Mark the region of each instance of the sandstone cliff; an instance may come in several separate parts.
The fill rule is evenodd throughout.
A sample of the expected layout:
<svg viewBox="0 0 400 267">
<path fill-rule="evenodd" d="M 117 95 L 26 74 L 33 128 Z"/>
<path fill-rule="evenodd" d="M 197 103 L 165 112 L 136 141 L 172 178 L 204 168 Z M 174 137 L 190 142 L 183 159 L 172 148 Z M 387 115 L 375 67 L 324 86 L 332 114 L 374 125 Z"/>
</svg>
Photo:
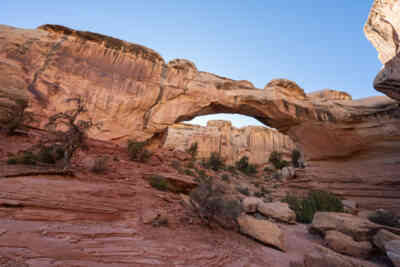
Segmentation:
<svg viewBox="0 0 400 267">
<path fill-rule="evenodd" d="M 310 97 L 296 84 L 288 80 L 273 80 L 263 90 L 257 89 L 248 81 L 236 81 L 209 73 L 198 71 L 194 64 L 186 60 L 174 60 L 166 64 L 160 55 L 150 49 L 113 38 L 94 33 L 77 31 L 60 26 L 47 25 L 35 30 L 24 30 L 0 25 L 0 86 L 6 90 L 13 88 L 26 91 L 30 94 L 33 112 L 40 114 L 39 121 L 44 122 L 47 116 L 68 109 L 65 99 L 79 94 L 87 98 L 90 115 L 96 120 L 103 122 L 103 130 L 90 132 L 93 137 L 105 140 L 123 140 L 129 138 L 156 142 L 165 134 L 168 127 L 178 122 L 185 121 L 200 115 L 220 113 L 236 113 L 251 116 L 291 137 L 305 153 L 306 158 L 314 159 L 347 157 L 385 139 L 399 140 L 399 119 L 397 103 L 390 99 L 382 97 L 360 101 L 338 100 Z"/>
<path fill-rule="evenodd" d="M 364 28 L 366 36 L 376 48 L 378 52 L 378 56 L 384 66 L 383 70 L 378 74 L 374 82 L 374 87 L 378 90 L 395 99 L 400 100 L 400 17 L 400 2 L 395 0 L 387 0 L 383 1 L 379 0 L 375 0 Z"/>
<path fill-rule="evenodd" d="M 244 156 L 248 156 L 250 163 L 263 164 L 268 162 L 271 151 L 279 151 L 289 158 L 295 146 L 288 136 L 284 135 L 273 129 L 257 126 L 253 126 L 238 128 L 233 127 L 229 121 L 208 121 L 207 127 L 195 125 L 179 123 L 169 127 L 168 129 L 163 147 L 181 150 L 186 150 L 194 143 L 198 143 L 198 151 L 197 158 L 209 158 L 212 152 L 218 152 L 225 160 L 227 164 L 233 164 Z"/>
</svg>

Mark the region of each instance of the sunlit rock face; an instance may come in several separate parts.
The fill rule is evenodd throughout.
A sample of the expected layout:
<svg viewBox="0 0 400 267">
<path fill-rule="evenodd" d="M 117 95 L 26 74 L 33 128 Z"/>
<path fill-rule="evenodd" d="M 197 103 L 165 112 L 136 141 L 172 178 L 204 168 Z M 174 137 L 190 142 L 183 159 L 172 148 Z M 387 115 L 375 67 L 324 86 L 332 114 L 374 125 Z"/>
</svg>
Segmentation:
<svg viewBox="0 0 400 267">
<path fill-rule="evenodd" d="M 379 54 L 378 56 L 383 65 L 385 64 L 398 54 L 400 50 L 399 46 L 400 42 L 399 36 L 400 32 L 400 2 L 397 0 L 374 0 L 370 13 L 364 28 L 365 35 L 375 47 Z"/>
<path fill-rule="evenodd" d="M 280 152 L 289 159 L 295 145 L 289 137 L 273 129 L 260 126 L 251 126 L 239 128 L 234 128 L 229 121 L 214 120 L 208 122 L 206 127 L 191 124 L 179 123 L 169 127 L 168 129 L 163 147 L 173 149 L 186 151 L 194 143 L 198 143 L 198 149 L 197 158 L 201 159 L 210 157 L 212 152 L 218 152 L 227 164 L 233 164 L 244 156 L 248 157 L 250 162 L 260 165 L 268 163 L 269 157 L 272 151 Z"/>
<path fill-rule="evenodd" d="M 148 48 L 98 34 L 73 30 L 62 26 L 46 25 L 34 30 L 26 30 L 0 25 L 0 87 L 5 88 L 14 88 L 25 91 L 30 95 L 32 109 L 37 115 L 38 126 L 43 125 L 49 115 L 71 108 L 64 100 L 77 95 L 85 96 L 90 116 L 104 124 L 100 131 L 89 132 L 91 136 L 99 139 L 123 142 L 127 139 L 147 140 L 151 143 L 161 144 L 160 140 L 170 126 L 178 122 L 189 120 L 200 115 L 223 113 L 235 113 L 250 116 L 271 127 L 291 137 L 308 159 L 325 159 L 350 156 L 364 150 L 385 138 L 397 140 L 400 127 L 397 103 L 388 98 L 380 97 L 354 101 L 339 99 L 330 96 L 314 97 L 306 95 L 301 87 L 288 79 L 276 79 L 268 83 L 264 89 L 256 89 L 249 81 L 237 81 L 210 73 L 199 71 L 192 62 L 182 59 L 173 60 L 167 64 L 158 53 Z"/>
<path fill-rule="evenodd" d="M 366 36 L 378 51 L 378 57 L 384 66 L 381 72 L 377 76 L 374 82 L 374 87 L 385 94 L 394 99 L 400 100 L 400 37 L 400 2 L 396 0 L 375 0 L 364 28 Z"/>
<path fill-rule="evenodd" d="M 341 91 L 334 90 L 328 89 L 324 89 L 322 90 L 307 94 L 307 96 L 314 99 L 327 100 L 352 100 L 352 99 L 351 95 L 345 92 Z"/>
</svg>

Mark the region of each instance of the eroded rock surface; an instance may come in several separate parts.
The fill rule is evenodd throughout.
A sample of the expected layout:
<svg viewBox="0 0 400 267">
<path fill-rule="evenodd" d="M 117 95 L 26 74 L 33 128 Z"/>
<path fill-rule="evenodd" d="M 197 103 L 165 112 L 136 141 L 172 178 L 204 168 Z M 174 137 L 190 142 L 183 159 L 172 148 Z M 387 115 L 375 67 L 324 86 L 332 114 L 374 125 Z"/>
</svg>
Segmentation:
<svg viewBox="0 0 400 267">
<path fill-rule="evenodd" d="M 195 125 L 180 123 L 169 127 L 163 145 L 164 148 L 170 148 L 184 151 L 190 148 L 191 144 L 198 143 L 198 148 L 196 157 L 199 159 L 204 158 L 209 158 L 213 152 L 219 153 L 226 163 L 232 165 L 246 155 L 252 164 L 263 164 L 268 163 L 269 157 L 272 151 L 276 151 L 280 152 L 288 159 L 296 145 L 293 142 L 288 136 L 284 135 L 276 130 L 259 126 L 251 126 L 240 128 L 239 129 L 232 126 L 230 121 L 217 121 L 208 121 L 207 127 Z"/>
<path fill-rule="evenodd" d="M 384 64 L 384 68 L 382 70 L 377 76 L 374 82 L 374 86 L 378 90 L 395 99 L 400 100 L 400 17 L 400 2 L 396 0 L 375 0 L 364 28 L 365 33 L 367 37 L 378 51 L 380 61 Z"/>
<path fill-rule="evenodd" d="M 113 38 L 93 33 L 76 31 L 61 26 L 47 25 L 35 30 L 24 30 L 6 26 L 0 26 L 0 85 L 4 88 L 16 88 L 28 91 L 33 103 L 32 110 L 40 114 L 39 121 L 43 125 L 47 116 L 68 109 L 65 99 L 79 94 L 86 98 L 90 115 L 97 121 L 103 122 L 102 131 L 93 130 L 90 134 L 96 138 L 118 141 L 130 138 L 158 143 L 168 127 L 178 122 L 188 120 L 200 115 L 220 113 L 236 113 L 251 116 L 266 124 L 288 135 L 296 142 L 309 158 L 325 158 L 351 155 L 356 152 L 366 148 L 384 136 L 388 138 L 398 138 L 399 124 L 397 103 L 387 98 L 375 98 L 368 101 L 330 100 L 308 97 L 298 85 L 288 80 L 282 79 L 273 80 L 262 90 L 254 88 L 249 81 L 236 81 L 209 73 L 198 71 L 194 64 L 186 60 L 173 60 L 168 64 L 153 50 Z"/>
</svg>

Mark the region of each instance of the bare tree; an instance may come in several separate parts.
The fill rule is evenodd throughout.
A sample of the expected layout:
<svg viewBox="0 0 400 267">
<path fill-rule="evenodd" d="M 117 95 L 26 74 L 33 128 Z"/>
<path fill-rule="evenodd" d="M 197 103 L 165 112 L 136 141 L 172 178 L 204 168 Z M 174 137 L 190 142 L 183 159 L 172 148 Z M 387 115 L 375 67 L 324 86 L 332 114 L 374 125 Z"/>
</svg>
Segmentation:
<svg viewBox="0 0 400 267">
<path fill-rule="evenodd" d="M 45 127 L 49 132 L 49 136 L 42 143 L 49 143 L 60 150 L 64 151 L 64 169 L 68 169 L 70 166 L 70 162 L 75 152 L 79 149 L 88 150 L 87 141 L 87 131 L 92 128 L 101 129 L 101 123 L 94 123 L 90 117 L 88 120 L 78 120 L 78 116 L 89 111 L 85 108 L 85 101 L 80 95 L 79 97 L 67 99 L 66 102 L 71 103 L 75 103 L 76 107 L 75 108 L 64 112 L 58 113 L 50 117 L 48 122 Z"/>
</svg>

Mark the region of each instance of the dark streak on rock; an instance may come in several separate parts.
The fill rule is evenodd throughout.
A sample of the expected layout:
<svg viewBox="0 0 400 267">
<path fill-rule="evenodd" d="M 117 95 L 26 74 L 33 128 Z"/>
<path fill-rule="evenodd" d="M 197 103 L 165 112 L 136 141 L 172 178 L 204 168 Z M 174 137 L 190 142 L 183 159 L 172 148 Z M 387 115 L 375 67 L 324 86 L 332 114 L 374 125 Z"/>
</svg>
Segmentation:
<svg viewBox="0 0 400 267">
<path fill-rule="evenodd" d="M 167 77 L 167 73 L 168 69 L 167 65 L 164 64 L 162 67 L 161 77 L 160 82 L 160 88 L 159 93 L 156 100 L 146 113 L 144 115 L 144 120 L 143 129 L 147 129 L 149 120 L 151 115 L 152 109 L 160 103 L 162 99 L 164 92 L 164 84 Z"/>
<path fill-rule="evenodd" d="M 64 36 L 56 43 L 51 47 L 49 52 L 46 56 L 45 60 L 43 64 L 38 71 L 35 72 L 34 75 L 33 79 L 29 85 L 28 86 L 28 91 L 32 93 L 40 104 L 45 107 L 48 103 L 48 99 L 45 95 L 35 88 L 36 83 L 39 77 L 47 68 L 50 63 L 52 58 L 57 50 L 59 49 L 62 44 L 62 43 L 68 38 Z"/>
</svg>

